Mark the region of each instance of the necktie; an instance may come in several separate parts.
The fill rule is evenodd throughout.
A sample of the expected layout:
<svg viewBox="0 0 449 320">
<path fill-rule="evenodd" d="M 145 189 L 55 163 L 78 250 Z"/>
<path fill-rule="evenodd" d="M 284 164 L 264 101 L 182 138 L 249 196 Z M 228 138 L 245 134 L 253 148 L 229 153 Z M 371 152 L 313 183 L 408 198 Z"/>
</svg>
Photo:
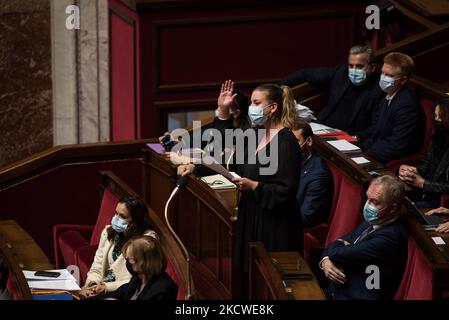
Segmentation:
<svg viewBox="0 0 449 320">
<path fill-rule="evenodd" d="M 372 230 L 373 232 L 373 226 L 370 226 L 364 230 L 354 242 L 354 244 L 359 242 L 363 240 Z"/>
</svg>

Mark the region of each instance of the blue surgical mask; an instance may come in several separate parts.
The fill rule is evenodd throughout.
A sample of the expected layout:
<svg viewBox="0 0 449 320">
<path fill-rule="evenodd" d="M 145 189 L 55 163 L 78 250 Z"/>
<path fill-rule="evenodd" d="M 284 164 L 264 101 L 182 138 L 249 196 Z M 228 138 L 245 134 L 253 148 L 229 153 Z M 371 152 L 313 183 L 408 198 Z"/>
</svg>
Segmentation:
<svg viewBox="0 0 449 320">
<path fill-rule="evenodd" d="M 381 75 L 379 82 L 379 87 L 380 85 L 381 90 L 388 94 L 390 94 L 394 91 L 395 87 L 395 84 L 396 80 L 392 77 L 384 75 Z"/>
<path fill-rule="evenodd" d="M 128 223 L 117 215 L 114 215 L 114 216 L 112 219 L 111 225 L 113 229 L 114 230 L 119 233 L 122 233 L 126 231 L 128 227 Z"/>
<path fill-rule="evenodd" d="M 363 211 L 363 216 L 365 221 L 371 224 L 376 224 L 378 221 L 379 223 L 379 209 L 369 204 L 368 201 L 367 201 L 364 206 Z"/>
<path fill-rule="evenodd" d="M 258 126 L 262 126 L 264 125 L 266 120 L 263 113 L 263 108 L 259 106 L 254 105 L 250 105 L 248 111 L 248 115 L 252 123 L 253 123 Z"/>
<path fill-rule="evenodd" d="M 367 71 L 361 69 L 349 68 L 348 71 L 348 76 L 351 82 L 355 85 L 359 85 L 364 84 L 367 78 Z"/>
</svg>

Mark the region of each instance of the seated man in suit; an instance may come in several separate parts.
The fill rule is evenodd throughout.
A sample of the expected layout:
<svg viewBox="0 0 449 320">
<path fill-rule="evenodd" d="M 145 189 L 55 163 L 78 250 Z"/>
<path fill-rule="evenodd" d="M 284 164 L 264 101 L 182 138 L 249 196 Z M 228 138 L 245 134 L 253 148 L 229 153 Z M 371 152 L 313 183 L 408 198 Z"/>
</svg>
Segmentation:
<svg viewBox="0 0 449 320">
<path fill-rule="evenodd" d="M 449 98 L 445 98 L 439 102 L 435 109 L 435 130 L 427 153 L 420 165 L 416 167 L 405 165 L 401 166 L 399 172 L 399 178 L 404 182 L 413 188 L 409 196 L 418 208 L 435 208 L 439 206 L 440 202 L 440 196 L 444 194 L 449 194 Z"/>
<path fill-rule="evenodd" d="M 326 163 L 317 153 L 313 151 L 313 133 L 309 124 L 301 119 L 297 119 L 292 130 L 299 144 L 302 151 L 301 172 L 300 181 L 296 198 L 297 198 L 304 228 L 309 228 L 321 222 L 326 222 L 330 212 L 333 191 L 332 177 L 331 173 Z"/>
<path fill-rule="evenodd" d="M 364 220 L 355 230 L 331 243 L 325 250 L 320 265 L 326 276 L 331 282 L 326 292 L 329 299 L 392 299 L 401 281 L 407 258 L 407 232 L 399 217 L 404 194 L 404 184 L 392 176 L 381 176 L 372 181 L 366 193 L 367 201 L 363 210 Z"/>
<path fill-rule="evenodd" d="M 379 77 L 375 71 L 375 66 L 372 61 L 374 52 L 369 45 L 356 45 L 350 49 L 347 63 L 340 64 L 333 68 L 308 68 L 299 70 L 280 80 L 280 84 L 287 85 L 291 87 L 305 82 L 309 82 L 313 85 L 319 86 L 329 90 L 329 98 L 327 104 L 318 115 L 317 120 L 321 123 L 331 127 L 340 129 L 354 135 L 368 127 L 371 123 L 372 119 L 372 113 L 377 103 L 384 95 L 378 85 Z"/>
<path fill-rule="evenodd" d="M 372 125 L 365 130 L 357 134 L 357 136 L 363 146 L 363 151 L 377 160 L 382 163 L 386 163 L 392 160 L 400 159 L 413 154 L 419 153 L 421 149 L 424 135 L 425 123 L 425 116 L 422 108 L 417 100 L 406 86 L 413 71 L 414 65 L 412 58 L 407 55 L 393 51 L 384 57 L 384 63 L 382 67 L 382 73 L 379 85 L 382 90 L 387 93 L 387 96 L 379 102 L 373 115 Z"/>
</svg>

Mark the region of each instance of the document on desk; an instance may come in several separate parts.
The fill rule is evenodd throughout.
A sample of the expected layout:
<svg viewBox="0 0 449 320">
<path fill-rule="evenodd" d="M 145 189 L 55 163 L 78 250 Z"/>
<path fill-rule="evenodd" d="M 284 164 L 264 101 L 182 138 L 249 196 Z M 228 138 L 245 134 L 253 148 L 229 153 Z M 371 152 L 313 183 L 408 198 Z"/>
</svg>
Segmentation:
<svg viewBox="0 0 449 320">
<path fill-rule="evenodd" d="M 202 160 L 201 164 L 223 176 L 230 181 L 231 181 L 235 178 L 239 178 L 241 177 L 237 174 L 229 171 L 216 161 L 214 158 L 210 157 L 203 157 Z"/>
<path fill-rule="evenodd" d="M 336 133 L 342 132 L 341 130 L 329 127 L 318 123 L 312 122 L 311 121 L 310 125 L 314 134 L 319 135 L 323 134 Z"/>
<path fill-rule="evenodd" d="M 361 151 L 361 149 L 355 145 L 345 140 L 334 140 L 332 141 L 327 141 L 327 142 L 338 150 L 345 153 L 348 152 L 354 152 Z"/>
<path fill-rule="evenodd" d="M 57 290 L 77 291 L 81 290 L 77 283 L 73 280 L 38 280 L 34 281 L 28 281 L 28 286 L 32 289 L 36 289 Z"/>
<path fill-rule="evenodd" d="M 436 243 L 434 244 L 440 245 L 444 245 L 446 244 L 444 240 L 440 237 L 432 237 L 432 240 Z"/>
<path fill-rule="evenodd" d="M 363 157 L 354 157 L 350 159 L 352 160 L 356 163 L 359 164 L 363 164 L 371 162 L 367 159 Z"/>
</svg>

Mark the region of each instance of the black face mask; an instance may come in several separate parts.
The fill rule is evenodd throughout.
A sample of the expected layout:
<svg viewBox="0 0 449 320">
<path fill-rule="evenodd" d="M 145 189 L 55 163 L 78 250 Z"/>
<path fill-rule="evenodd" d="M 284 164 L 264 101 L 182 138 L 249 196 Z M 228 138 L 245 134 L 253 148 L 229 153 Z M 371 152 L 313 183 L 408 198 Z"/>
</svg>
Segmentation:
<svg viewBox="0 0 449 320">
<path fill-rule="evenodd" d="M 445 136 L 449 135 L 449 128 L 441 121 L 435 121 L 435 134 Z"/>
<path fill-rule="evenodd" d="M 126 267 L 129 273 L 133 276 L 138 276 L 138 273 L 137 272 L 133 270 L 132 264 L 126 259 Z"/>
</svg>

